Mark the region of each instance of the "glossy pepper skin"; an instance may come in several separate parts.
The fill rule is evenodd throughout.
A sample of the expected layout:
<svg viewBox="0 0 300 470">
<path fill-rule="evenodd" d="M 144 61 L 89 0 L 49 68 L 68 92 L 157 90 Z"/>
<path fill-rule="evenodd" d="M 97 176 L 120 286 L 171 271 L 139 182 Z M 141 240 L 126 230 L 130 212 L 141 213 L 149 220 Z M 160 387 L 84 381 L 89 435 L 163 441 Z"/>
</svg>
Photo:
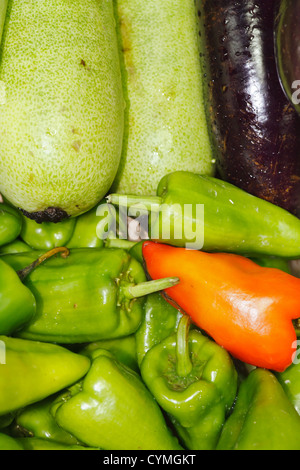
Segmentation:
<svg viewBox="0 0 300 470">
<path fill-rule="evenodd" d="M 146 354 L 141 366 L 141 374 L 144 381 L 163 410 L 167 412 L 185 448 L 195 450 L 212 450 L 216 447 L 220 433 L 226 417 L 235 400 L 237 389 L 237 374 L 230 355 L 222 348 L 196 330 L 189 331 L 188 325 L 189 319 L 185 314 L 181 319 L 177 332 L 150 349 Z"/>
<path fill-rule="evenodd" d="M 72 236 L 76 223 L 76 218 L 69 218 L 57 223 L 47 222 L 39 223 L 22 215 L 23 219 L 22 230 L 20 236 L 22 240 L 34 250 L 49 250 L 61 246 L 65 246 Z"/>
<path fill-rule="evenodd" d="M 79 350 L 79 354 L 86 355 L 91 359 L 92 359 L 94 352 L 99 349 L 103 349 L 108 351 L 112 353 L 117 360 L 131 369 L 137 372 L 139 372 L 138 360 L 137 355 L 136 338 L 135 334 L 115 339 L 98 341 L 87 344 L 83 348 Z"/>
<path fill-rule="evenodd" d="M 285 371 L 280 373 L 276 373 L 276 377 L 282 386 L 289 399 L 294 406 L 300 416 L 300 371 L 299 350 L 298 348 L 294 361 Z"/>
<path fill-rule="evenodd" d="M 20 450 L 24 450 L 20 442 L 16 439 L 4 433 L 0 433 L 0 450 L 3 451 Z"/>
<path fill-rule="evenodd" d="M 59 426 L 69 432 L 87 445 L 93 447 L 98 447 L 108 450 L 176 450 L 181 448 L 176 439 L 167 428 L 162 412 L 154 399 L 138 375 L 116 360 L 110 352 L 103 350 L 95 351 L 91 367 L 88 373 L 81 383 L 74 385 L 53 404 L 52 413 Z"/>
<path fill-rule="evenodd" d="M 18 210 L 6 203 L 0 203 L 0 246 L 2 246 L 12 242 L 20 235 L 22 227 L 22 217 Z"/>
<path fill-rule="evenodd" d="M 99 449 L 73 444 L 69 445 L 58 442 L 40 438 L 36 438 L 32 437 L 33 438 L 18 438 L 14 440 L 23 448 L 23 450 L 48 451 L 54 450 L 59 451 L 73 451 L 99 450 Z"/>
<path fill-rule="evenodd" d="M 136 353 L 139 366 L 140 365 L 147 352 L 154 346 L 176 331 L 182 314 L 178 309 L 169 304 L 161 293 L 155 293 L 147 296 L 144 305 L 144 313 L 141 325 L 140 326 L 135 334 L 136 342 Z"/>
<path fill-rule="evenodd" d="M 39 223 L 22 215 L 23 220 L 22 229 L 20 235 L 21 239 L 34 250 L 49 250 L 59 246 L 66 246 L 69 248 L 88 248 L 103 247 L 105 238 L 114 220 L 114 212 L 110 211 L 108 206 L 105 201 L 101 201 L 97 206 L 77 217 L 66 219 L 58 223 L 48 222 Z"/>
<path fill-rule="evenodd" d="M 164 297 L 161 293 L 157 292 L 149 295 L 145 299 L 143 316 L 141 324 L 135 334 L 136 344 L 136 353 L 138 365 L 140 366 L 143 359 L 148 350 L 176 331 L 182 315 L 181 311 L 176 308 L 166 301 Z M 129 253 L 143 265 L 143 241 L 135 243 L 129 250 Z"/>
<path fill-rule="evenodd" d="M 179 171 L 164 176 L 158 185 L 156 197 L 143 197 L 110 194 L 107 201 L 117 205 L 127 204 L 131 209 L 140 207 L 145 212 L 149 214 L 149 239 L 180 247 L 199 249 L 211 252 L 220 251 L 240 254 L 250 256 L 276 256 L 293 259 L 300 258 L 300 220 L 289 212 L 271 203 L 249 194 L 229 183 L 213 177 L 195 174 L 187 171 Z"/>
<path fill-rule="evenodd" d="M 8 4 L 8 0 L 3 0 L 0 6 L 0 42 L 2 38 L 3 29 L 6 17 L 7 8 Z"/>
<path fill-rule="evenodd" d="M 15 253 L 20 253 L 32 251 L 32 248 L 28 245 L 22 240 L 18 238 L 12 242 L 7 244 L 0 247 L 0 254 Z"/>
<path fill-rule="evenodd" d="M 82 378 L 87 372 L 90 366 L 90 359 L 86 357 L 76 354 L 61 346 L 15 338 L 4 336 L 0 336 L 1 351 L 4 351 L 5 361 L 0 363 L 0 416 L 13 412 L 31 404 L 39 401 L 71 385 Z"/>
<path fill-rule="evenodd" d="M 79 441 L 73 436 L 59 427 L 50 412 L 51 407 L 54 401 L 57 397 L 57 395 L 51 395 L 40 401 L 34 403 L 28 406 L 23 409 L 19 410 L 15 418 L 15 424 L 13 428 L 13 433 L 14 437 L 31 437 L 48 440 L 67 445 L 80 445 Z"/>
<path fill-rule="evenodd" d="M 0 279 L 1 283 L 0 292 L 0 334 L 7 335 L 15 334 L 21 329 L 36 315 L 36 300 L 34 294 L 24 284 L 27 276 L 35 269 L 50 258 L 60 253 L 62 256 L 66 256 L 70 251 L 63 247 L 59 247 L 39 255 L 27 266 L 17 272 L 0 258 Z"/>
<path fill-rule="evenodd" d="M 300 417 L 289 400 L 275 376 L 271 372 L 264 369 L 256 369 L 251 372 L 246 380 L 241 384 L 234 410 L 224 425 L 220 439 L 217 446 L 217 450 L 300 450 Z"/>
<path fill-rule="evenodd" d="M 9 335 L 17 331 L 33 318 L 36 312 L 36 301 L 32 292 L 23 284 L 15 270 L 1 259 L 0 260 L 0 335 Z"/>
<path fill-rule="evenodd" d="M 0 416 L 0 430 L 4 429 L 11 425 L 14 421 L 16 413 L 17 412 L 11 412 L 13 413 L 8 413 L 4 415 Z"/>
<path fill-rule="evenodd" d="M 71 250 L 67 258 L 53 257 L 34 271 L 26 278 L 25 283 L 36 298 L 37 306 L 36 316 L 23 329 L 18 332 L 18 337 L 47 342 L 55 342 L 63 344 L 76 344 L 123 337 L 134 333 L 141 323 L 143 312 L 144 295 L 148 293 L 150 285 L 144 286 L 140 294 L 135 289 L 146 281 L 143 267 L 125 251 L 120 249 L 104 248 L 82 248 Z M 15 269 L 20 270 L 38 256 L 36 252 L 19 254 L 5 255 L 3 259 Z"/>
<path fill-rule="evenodd" d="M 191 316 L 193 322 L 208 334 L 235 357 L 248 364 L 281 372 L 291 364 L 296 350 L 296 334 L 292 321 L 300 316 L 300 304 L 299 297 L 300 279 L 277 269 L 261 267 L 251 260 L 239 255 L 224 253 L 209 253 L 170 246 L 149 241 L 143 243 L 143 254 L 148 275 L 153 279 L 163 276 L 177 276 L 180 280 L 179 284 L 169 289 L 166 297 Z"/>
<path fill-rule="evenodd" d="M 104 246 L 104 242 L 111 226 L 114 222 L 114 213 L 109 212 L 109 206 L 104 200 L 98 206 L 93 208 L 89 211 L 77 217 L 73 233 L 67 244 L 68 248 L 98 248 Z"/>
</svg>

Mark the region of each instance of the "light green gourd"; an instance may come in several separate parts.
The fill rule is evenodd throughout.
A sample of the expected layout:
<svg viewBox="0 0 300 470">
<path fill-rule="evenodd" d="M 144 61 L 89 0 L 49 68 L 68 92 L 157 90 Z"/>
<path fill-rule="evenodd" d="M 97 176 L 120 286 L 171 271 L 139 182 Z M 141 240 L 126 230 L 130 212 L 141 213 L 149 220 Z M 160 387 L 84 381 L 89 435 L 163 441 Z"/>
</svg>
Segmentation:
<svg viewBox="0 0 300 470">
<path fill-rule="evenodd" d="M 118 22 L 119 42 L 122 60 L 124 93 L 127 104 L 125 115 L 125 132 L 123 150 L 120 167 L 112 191 L 126 194 L 149 195 L 155 194 L 158 183 L 164 175 L 180 169 L 209 175 L 213 175 L 215 169 L 205 114 L 199 41 L 194 0 L 115 0 L 116 17 Z"/>
<path fill-rule="evenodd" d="M 58 208 L 70 216 L 75 216 L 95 206 L 109 190 L 117 171 L 121 155 L 124 119 L 124 103 L 114 15 L 112 0 L 9 0 L 7 15 L 0 54 L 0 88 L 1 92 L 0 111 L 0 191 L 14 205 L 30 213 L 39 213 L 41 221 L 45 212 L 49 207 Z"/>
</svg>

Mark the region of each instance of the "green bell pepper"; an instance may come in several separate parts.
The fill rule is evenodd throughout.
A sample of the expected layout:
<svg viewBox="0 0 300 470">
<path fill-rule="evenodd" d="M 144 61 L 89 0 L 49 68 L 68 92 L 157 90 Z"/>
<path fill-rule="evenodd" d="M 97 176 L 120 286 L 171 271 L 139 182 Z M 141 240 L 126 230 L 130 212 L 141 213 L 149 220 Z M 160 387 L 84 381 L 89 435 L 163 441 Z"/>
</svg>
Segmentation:
<svg viewBox="0 0 300 470">
<path fill-rule="evenodd" d="M 120 207 L 124 206 L 140 213 L 149 214 L 149 238 L 175 246 L 199 249 L 210 252 L 219 251 L 234 253 L 250 256 L 275 256 L 293 259 L 300 258 L 300 219 L 281 208 L 257 197 L 253 196 L 229 183 L 213 177 L 195 174 L 187 171 L 178 171 L 164 176 L 159 183 L 156 196 L 141 196 L 112 194 L 108 196 L 107 201 Z"/>
<path fill-rule="evenodd" d="M 141 363 L 141 374 L 142 378 L 160 406 L 168 415 L 182 442 L 187 449 L 198 450 L 212 450 L 216 447 L 225 419 L 231 408 L 235 399 L 237 390 L 237 373 L 228 352 L 196 329 L 190 330 L 190 318 L 184 314 L 180 321 L 177 332 L 150 349 Z"/>
<path fill-rule="evenodd" d="M 33 318 L 36 312 L 36 301 L 34 296 L 30 290 L 24 285 L 18 275 L 13 268 L 0 259 L 0 335 L 9 335 L 16 331 L 22 327 Z"/>
<path fill-rule="evenodd" d="M 135 335 L 136 339 L 136 353 L 139 366 L 148 350 L 176 331 L 182 314 L 181 312 L 167 302 L 165 298 L 159 293 L 154 293 L 147 296 L 144 305 L 144 312 L 142 322 Z"/>
<path fill-rule="evenodd" d="M 32 404 L 19 411 L 15 417 L 14 428 L 14 437 L 31 437 L 49 440 L 66 445 L 77 445 L 81 444 L 75 437 L 58 426 L 51 413 L 50 410 L 54 401 L 57 397 L 57 395 L 51 395 L 40 401 Z"/>
<path fill-rule="evenodd" d="M 0 246 L 2 246 L 12 242 L 20 235 L 22 227 L 22 216 L 20 212 L 16 209 L 10 205 L 6 203 L 0 203 Z"/>
<path fill-rule="evenodd" d="M 124 249 L 128 251 L 130 251 L 132 247 L 134 247 L 136 243 L 126 239 L 114 238 L 113 237 L 113 235 L 111 235 L 112 238 L 108 237 L 105 241 L 104 244 L 106 248 L 119 248 Z"/>
<path fill-rule="evenodd" d="M 284 372 L 275 374 L 282 387 L 298 413 L 300 416 L 300 363 L 299 358 L 296 357 L 293 362 Z M 298 348 L 297 352 L 299 353 L 300 351 Z"/>
<path fill-rule="evenodd" d="M 2 0 L 1 4 L 0 5 L 0 42 L 1 44 L 3 30 L 5 22 L 7 9 L 8 4 L 8 0 Z"/>
<path fill-rule="evenodd" d="M 255 369 L 249 375 L 245 381 L 241 384 L 235 406 L 233 412 L 225 423 L 220 439 L 217 446 L 217 450 L 300 450 L 300 417 L 285 393 L 282 387 L 272 372 L 265 369 Z"/>
<path fill-rule="evenodd" d="M 84 346 L 79 352 L 80 354 L 85 355 L 92 358 L 94 351 L 99 349 L 103 349 L 111 352 L 115 356 L 117 360 L 131 369 L 139 373 L 139 368 L 137 360 L 136 338 L 134 334 L 120 338 L 108 340 L 104 340 L 90 343 Z"/>
<path fill-rule="evenodd" d="M 60 252 L 63 257 L 68 250 L 62 247 L 59 247 L 39 256 L 28 265 L 16 273 L 13 268 L 3 261 L 5 254 L 0 261 L 0 334 L 7 335 L 15 334 L 20 329 L 34 317 L 36 313 L 36 300 L 34 295 L 29 288 L 24 285 L 27 276 L 35 269 L 50 258 Z"/>
<path fill-rule="evenodd" d="M 87 445 L 93 447 L 99 447 L 106 450 L 174 450 L 181 449 L 176 439 L 168 428 L 158 405 L 138 375 L 127 367 L 116 360 L 110 352 L 103 350 L 98 350 L 94 352 L 91 368 L 83 381 L 70 388 L 67 393 L 62 394 L 53 405 L 52 410 L 53 415 L 59 426 L 69 432 Z"/>
<path fill-rule="evenodd" d="M 138 242 L 134 243 L 132 247 L 130 247 L 129 252 L 132 257 L 133 257 L 142 264 L 143 264 L 143 255 L 142 253 L 143 241 Z"/>
<path fill-rule="evenodd" d="M 0 247 L 0 256 L 1 254 L 14 253 L 22 253 L 32 251 L 32 248 L 23 241 L 21 239 L 17 239 L 12 242 Z"/>
<path fill-rule="evenodd" d="M 90 366 L 90 358 L 74 353 L 63 347 L 55 344 L 49 344 L 4 336 L 0 336 L 0 344 L 3 354 L 2 360 L 0 364 L 0 416 L 13 412 L 31 404 L 40 401 L 53 394 L 69 386 L 82 378 L 87 372 Z"/>
<path fill-rule="evenodd" d="M 111 213 L 107 204 L 103 201 L 98 206 L 93 208 L 89 211 L 81 215 L 76 218 L 76 223 L 73 234 L 67 244 L 68 248 L 98 248 L 104 246 L 104 241 L 114 221 L 113 213 Z"/>
<path fill-rule="evenodd" d="M 1 451 L 18 450 L 24 450 L 22 444 L 16 439 L 6 434 L 2 433 L 0 433 L 0 449 Z"/>
<path fill-rule="evenodd" d="M 16 412 L 12 412 L 14 413 L 8 413 L 4 415 L 0 416 L 0 430 L 8 427 L 13 423 L 15 418 Z"/>
<path fill-rule="evenodd" d="M 23 219 L 23 224 L 20 236 L 24 242 L 30 246 L 32 250 L 38 250 L 51 249 L 60 246 L 66 246 L 69 248 L 92 248 L 104 246 L 104 240 L 107 235 L 114 220 L 114 213 L 109 210 L 109 205 L 103 201 L 98 206 L 93 208 L 89 211 L 75 218 L 69 218 L 57 223 L 48 222 L 38 223 L 22 215 Z"/>
<path fill-rule="evenodd" d="M 35 296 L 37 304 L 37 309 L 35 317 L 16 334 L 20 337 L 34 340 L 66 344 L 83 343 L 129 336 L 135 332 L 141 323 L 143 312 L 144 295 L 169 287 L 177 283 L 178 279 L 170 279 L 146 282 L 145 274 L 142 266 L 124 250 L 108 248 L 83 248 L 71 249 L 68 257 L 53 257 L 46 263 L 30 274 L 25 280 L 25 284 Z M 3 259 L 16 270 L 20 270 L 36 257 L 37 252 L 19 254 L 3 255 Z"/>
<path fill-rule="evenodd" d="M 258 258 L 252 258 L 253 261 L 257 264 L 263 267 L 268 267 L 278 269 L 283 271 L 289 274 L 292 274 L 292 271 L 289 260 L 285 259 L 286 258 L 272 257 L 260 257 Z"/>
<path fill-rule="evenodd" d="M 72 236 L 76 222 L 76 218 L 69 218 L 57 223 L 47 222 L 39 223 L 22 215 L 23 219 L 22 229 L 20 235 L 21 239 L 34 250 L 49 250 L 61 246 L 65 246 Z"/>
</svg>

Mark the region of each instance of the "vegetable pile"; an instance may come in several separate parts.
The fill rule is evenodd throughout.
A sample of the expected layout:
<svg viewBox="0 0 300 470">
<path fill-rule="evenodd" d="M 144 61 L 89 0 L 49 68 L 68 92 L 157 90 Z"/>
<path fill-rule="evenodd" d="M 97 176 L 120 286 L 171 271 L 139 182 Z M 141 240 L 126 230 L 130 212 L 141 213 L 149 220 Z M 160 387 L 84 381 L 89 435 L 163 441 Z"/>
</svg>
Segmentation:
<svg viewBox="0 0 300 470">
<path fill-rule="evenodd" d="M 0 290 L 0 450 L 144 450 L 184 452 L 190 450 L 300 450 L 300 367 L 298 338 L 300 334 L 300 276 L 294 266 L 300 256 L 300 117 L 293 87 L 300 78 L 299 36 L 290 30 L 300 26 L 300 0 L 251 1 L 215 0 L 100 0 L 2 0 L 0 7 Z"/>
</svg>

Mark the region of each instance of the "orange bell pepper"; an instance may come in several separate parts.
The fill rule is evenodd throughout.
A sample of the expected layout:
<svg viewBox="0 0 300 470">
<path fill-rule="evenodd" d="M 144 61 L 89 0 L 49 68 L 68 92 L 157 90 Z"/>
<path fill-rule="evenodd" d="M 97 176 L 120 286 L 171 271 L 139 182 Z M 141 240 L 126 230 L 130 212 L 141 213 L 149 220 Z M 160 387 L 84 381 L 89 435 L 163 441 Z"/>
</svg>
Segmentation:
<svg viewBox="0 0 300 470">
<path fill-rule="evenodd" d="M 236 358 L 248 364 L 281 372 L 291 364 L 296 351 L 297 336 L 292 320 L 300 317 L 300 279 L 278 269 L 261 267 L 251 260 L 239 255 L 224 253 L 209 253 L 170 246 L 146 240 L 143 244 L 143 255 L 147 272 L 152 279 L 175 276 L 181 280 L 176 286 L 169 288 L 165 292 L 168 301 L 190 316 L 193 323 L 204 331 Z"/>
</svg>

